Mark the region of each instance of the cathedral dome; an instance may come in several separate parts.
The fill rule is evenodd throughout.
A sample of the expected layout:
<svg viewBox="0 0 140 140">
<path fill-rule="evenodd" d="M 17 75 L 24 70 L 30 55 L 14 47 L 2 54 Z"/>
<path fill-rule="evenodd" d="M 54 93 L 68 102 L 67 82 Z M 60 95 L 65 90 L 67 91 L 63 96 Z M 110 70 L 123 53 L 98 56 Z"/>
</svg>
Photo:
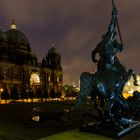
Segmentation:
<svg viewBox="0 0 140 140">
<path fill-rule="evenodd" d="M 53 47 L 49 49 L 48 54 L 57 54 L 57 52 L 56 48 Z"/>
<path fill-rule="evenodd" d="M 53 47 L 49 49 L 48 52 L 48 56 L 60 56 L 60 54 L 58 53 L 56 48 L 54 47 Z"/>
<path fill-rule="evenodd" d="M 8 43 L 12 44 L 16 44 L 21 46 L 21 49 L 28 50 L 30 50 L 30 45 L 25 35 L 21 32 L 17 30 L 13 29 L 9 30 L 6 32 L 7 38 Z"/>
<path fill-rule="evenodd" d="M 26 50 L 31 50 L 30 45 L 26 37 L 22 32 L 17 30 L 16 27 L 15 21 L 13 20 L 12 19 L 11 29 L 6 32 L 7 40 L 9 44 L 15 44 L 21 48 L 19 49 Z"/>
<path fill-rule="evenodd" d="M 7 42 L 7 38 L 5 32 L 4 32 L 0 30 L 0 42 Z"/>
</svg>

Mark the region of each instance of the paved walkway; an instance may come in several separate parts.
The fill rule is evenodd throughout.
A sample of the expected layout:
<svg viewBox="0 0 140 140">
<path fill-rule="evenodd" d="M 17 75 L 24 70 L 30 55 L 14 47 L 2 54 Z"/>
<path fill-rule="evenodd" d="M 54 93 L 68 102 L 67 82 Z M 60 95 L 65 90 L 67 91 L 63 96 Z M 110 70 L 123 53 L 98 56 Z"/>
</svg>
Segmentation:
<svg viewBox="0 0 140 140">
<path fill-rule="evenodd" d="M 78 129 L 76 129 L 74 130 L 62 132 L 58 134 L 57 134 L 44 138 L 38 140 L 113 140 L 111 138 L 103 137 L 105 136 L 100 136 L 93 134 L 81 132 L 80 133 Z"/>
<path fill-rule="evenodd" d="M 115 140 L 115 139 L 99 135 L 88 133 L 80 132 L 79 129 L 75 129 L 73 130 L 67 131 L 52 135 L 45 138 L 38 139 L 41 140 Z M 125 136 L 119 139 L 116 140 L 140 140 L 140 128 L 138 128 L 134 130 Z"/>
</svg>

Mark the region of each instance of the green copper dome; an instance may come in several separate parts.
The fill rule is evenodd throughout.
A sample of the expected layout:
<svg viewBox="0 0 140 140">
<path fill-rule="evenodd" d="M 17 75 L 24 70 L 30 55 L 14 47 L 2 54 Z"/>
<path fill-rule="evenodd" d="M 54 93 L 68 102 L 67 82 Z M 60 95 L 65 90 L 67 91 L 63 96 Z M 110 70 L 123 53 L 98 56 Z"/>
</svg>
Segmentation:
<svg viewBox="0 0 140 140">
<path fill-rule="evenodd" d="M 48 54 L 57 54 L 57 52 L 56 48 L 53 47 L 49 49 Z"/>
<path fill-rule="evenodd" d="M 31 50 L 30 45 L 25 35 L 21 32 L 15 29 L 10 29 L 12 30 L 9 30 L 6 32 L 7 38 L 8 43 L 11 44 L 15 44 L 19 46 L 20 48 L 18 49 L 27 50 Z"/>
</svg>

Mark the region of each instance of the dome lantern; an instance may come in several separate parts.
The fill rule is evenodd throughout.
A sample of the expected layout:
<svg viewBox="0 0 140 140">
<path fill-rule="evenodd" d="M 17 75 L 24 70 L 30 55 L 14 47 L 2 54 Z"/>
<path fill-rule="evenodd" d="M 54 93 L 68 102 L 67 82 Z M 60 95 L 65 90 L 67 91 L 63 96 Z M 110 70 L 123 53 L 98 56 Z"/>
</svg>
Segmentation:
<svg viewBox="0 0 140 140">
<path fill-rule="evenodd" d="M 11 24 L 10 28 L 16 30 L 17 29 L 14 17 L 12 20 L 12 24 Z"/>
</svg>

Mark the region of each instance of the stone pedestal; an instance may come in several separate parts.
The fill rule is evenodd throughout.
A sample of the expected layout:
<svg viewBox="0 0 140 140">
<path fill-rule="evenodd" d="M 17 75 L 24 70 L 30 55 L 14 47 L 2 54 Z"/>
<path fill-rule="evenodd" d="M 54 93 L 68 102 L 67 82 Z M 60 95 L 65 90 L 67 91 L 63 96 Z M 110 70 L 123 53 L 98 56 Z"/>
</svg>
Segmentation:
<svg viewBox="0 0 140 140">
<path fill-rule="evenodd" d="M 118 128 L 112 123 L 109 121 L 105 121 L 107 122 L 93 122 L 86 124 L 85 124 L 80 127 L 80 131 L 82 132 L 86 132 L 91 133 L 102 135 L 114 138 L 118 138 L 123 136 L 127 134 L 131 131 L 138 127 L 139 125 L 140 127 L 140 122 L 136 121 L 134 121 L 130 124 L 132 125 L 126 126 L 126 127 L 122 129 Z"/>
</svg>

